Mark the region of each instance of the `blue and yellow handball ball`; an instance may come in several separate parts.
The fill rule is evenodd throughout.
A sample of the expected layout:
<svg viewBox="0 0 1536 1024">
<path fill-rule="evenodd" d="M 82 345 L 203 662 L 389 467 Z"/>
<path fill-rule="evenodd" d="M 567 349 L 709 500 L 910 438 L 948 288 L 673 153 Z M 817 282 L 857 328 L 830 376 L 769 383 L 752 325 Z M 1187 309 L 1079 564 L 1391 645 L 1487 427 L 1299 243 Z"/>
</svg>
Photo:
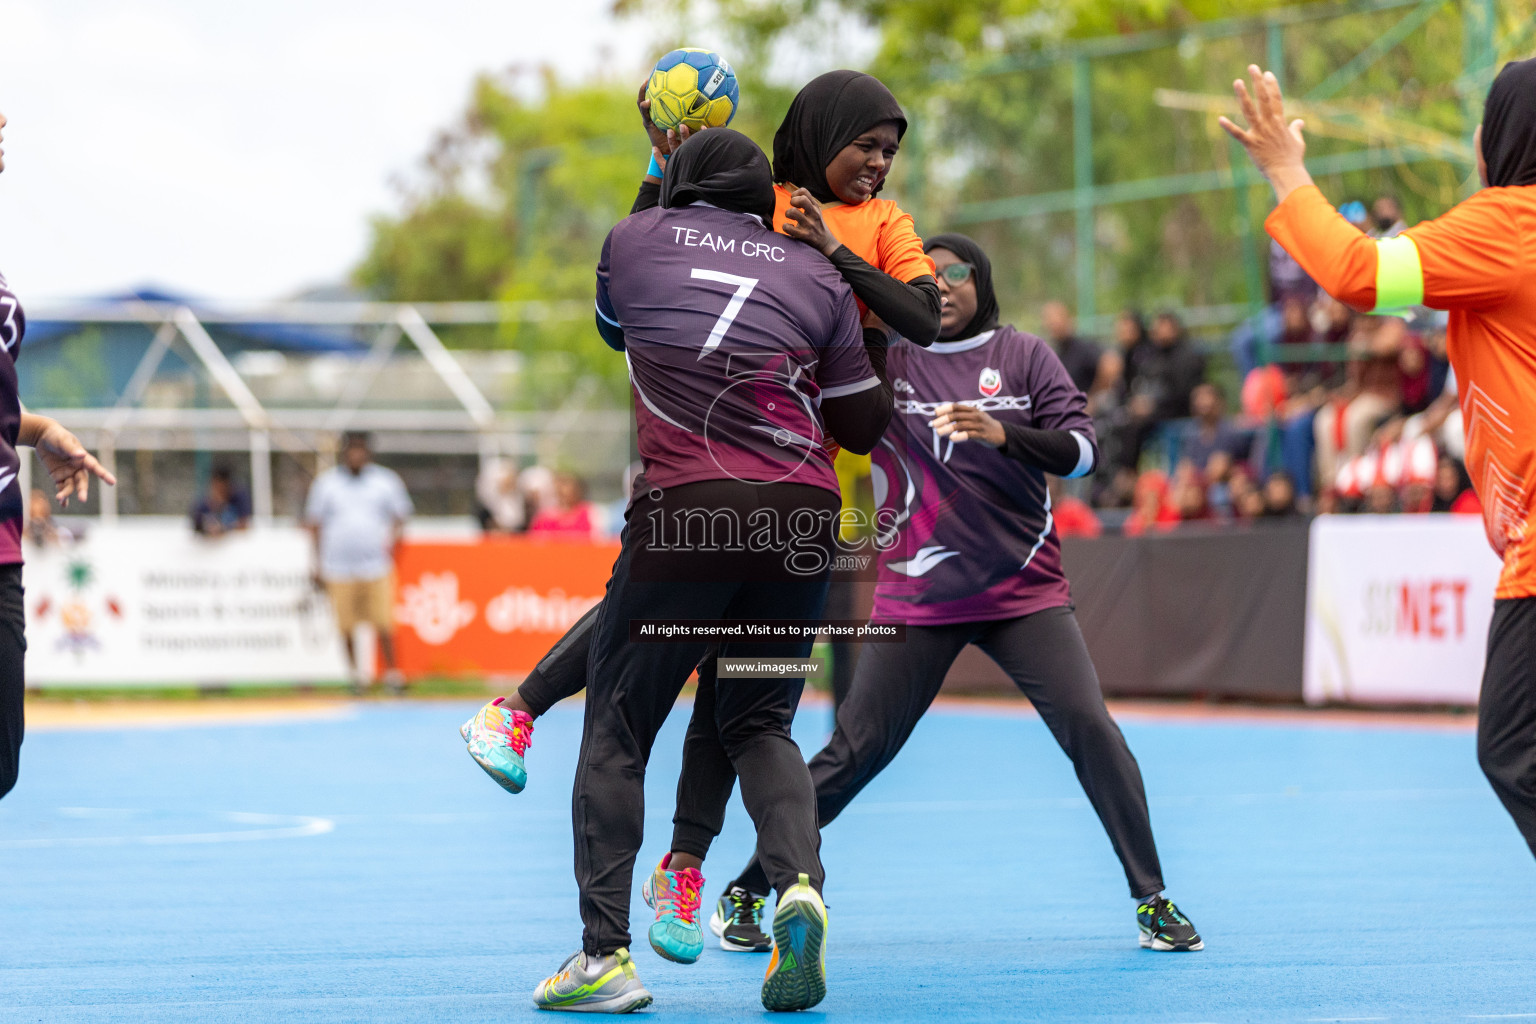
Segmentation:
<svg viewBox="0 0 1536 1024">
<path fill-rule="evenodd" d="M 737 79 L 730 65 L 720 54 L 700 48 L 681 48 L 667 53 L 657 63 L 648 81 L 646 95 L 650 102 L 650 115 L 653 122 L 664 131 L 686 125 L 691 131 L 726 126 L 734 115 L 739 95 Z"/>
</svg>

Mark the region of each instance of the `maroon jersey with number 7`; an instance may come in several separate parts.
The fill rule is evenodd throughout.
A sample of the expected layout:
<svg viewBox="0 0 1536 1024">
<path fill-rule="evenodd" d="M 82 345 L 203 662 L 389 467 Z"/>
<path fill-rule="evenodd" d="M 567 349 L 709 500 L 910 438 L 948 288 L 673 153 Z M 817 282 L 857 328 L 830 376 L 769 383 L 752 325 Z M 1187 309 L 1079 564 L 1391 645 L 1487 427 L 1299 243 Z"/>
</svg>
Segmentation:
<svg viewBox="0 0 1536 1024">
<path fill-rule="evenodd" d="M 769 230 L 758 217 L 700 203 L 683 208 L 656 208 L 632 215 L 614 227 L 605 242 L 597 272 L 598 314 L 623 329 L 635 406 L 639 448 L 648 485 L 661 488 L 712 479 L 809 484 L 838 492 L 819 407 L 821 400 L 879 386 L 866 354 L 856 303 L 843 278 L 817 250 Z"/>
</svg>

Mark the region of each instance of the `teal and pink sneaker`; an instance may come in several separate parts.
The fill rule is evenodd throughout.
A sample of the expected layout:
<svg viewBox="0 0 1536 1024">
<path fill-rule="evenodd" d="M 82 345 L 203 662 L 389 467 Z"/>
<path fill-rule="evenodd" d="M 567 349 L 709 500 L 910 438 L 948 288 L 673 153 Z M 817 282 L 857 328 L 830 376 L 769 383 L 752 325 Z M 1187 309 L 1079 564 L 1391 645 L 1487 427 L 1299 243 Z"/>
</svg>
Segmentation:
<svg viewBox="0 0 1536 1024">
<path fill-rule="evenodd" d="M 656 920 L 649 928 L 649 940 L 652 947 L 661 957 L 688 965 L 697 961 L 703 950 L 702 930 L 698 922 L 703 876 L 695 867 L 677 871 L 667 868 L 672 854 L 668 853 L 643 883 L 642 893 L 646 904 L 656 910 Z"/>
<path fill-rule="evenodd" d="M 526 786 L 527 776 L 524 755 L 531 742 L 533 719 L 527 713 L 501 706 L 504 698 L 499 697 L 481 708 L 460 730 L 469 754 L 492 779 L 510 793 L 519 794 Z"/>
</svg>

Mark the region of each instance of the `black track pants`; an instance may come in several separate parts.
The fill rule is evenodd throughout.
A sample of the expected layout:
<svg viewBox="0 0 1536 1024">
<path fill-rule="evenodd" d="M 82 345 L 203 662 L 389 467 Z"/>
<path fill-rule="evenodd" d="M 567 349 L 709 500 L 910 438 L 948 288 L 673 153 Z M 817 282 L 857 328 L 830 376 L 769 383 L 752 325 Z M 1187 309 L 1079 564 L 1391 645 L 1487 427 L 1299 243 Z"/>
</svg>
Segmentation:
<svg viewBox="0 0 1536 1024">
<path fill-rule="evenodd" d="M 562 699 L 575 695 L 586 685 L 591 639 L 601 606 L 601 602 L 582 616 L 544 657 L 518 687 L 518 694 L 529 707 L 535 717 L 541 716 Z"/>
<path fill-rule="evenodd" d="M 1478 756 L 1480 766 L 1532 850 L 1536 855 L 1536 598 L 1496 600 L 1490 631 L 1479 705 Z"/>
<path fill-rule="evenodd" d="M 21 564 L 0 566 L 0 798 L 8 793 L 16 784 L 19 768 L 19 756 L 24 734 L 24 658 L 26 646 L 24 634 L 25 623 Z"/>
<path fill-rule="evenodd" d="M 865 643 L 850 692 L 838 710 L 835 731 L 827 746 L 809 762 L 816 790 L 818 821 L 824 827 L 896 756 L 939 691 L 947 671 L 966 644 L 975 643 L 1001 667 L 1032 702 L 1069 758 L 1123 865 L 1132 896 L 1143 897 L 1164 888 L 1139 766 L 1104 704 L 1094 669 L 1071 608 L 1060 607 L 1009 620 L 930 627 L 908 627 L 905 643 Z M 724 814 L 698 800 L 687 804 L 688 822 L 680 828 L 683 841 L 694 843 L 713 826 L 716 835 Z M 737 881 L 755 893 L 768 890 L 757 857 Z M 718 793 L 720 784 L 688 770 L 686 776 L 704 794 Z M 686 811 L 680 800 L 679 817 Z"/>
<path fill-rule="evenodd" d="M 660 500 L 643 499 L 632 509 L 607 595 L 594 622 L 587 681 L 586 715 L 573 797 L 575 864 L 584 929 L 583 948 L 590 955 L 605 955 L 630 942 L 628 927 L 634 864 L 643 837 L 644 775 L 652 745 L 686 679 L 710 645 L 708 641 L 631 642 L 630 619 L 816 619 L 822 614 L 828 573 L 798 574 L 788 570 L 780 553 L 744 554 L 734 560 L 714 554 L 657 549 L 650 512 L 689 508 L 730 509 L 746 518 L 754 511 L 771 508 L 783 513 L 809 508 L 827 524 L 818 542 L 830 553 L 839 497 L 830 491 L 801 485 L 761 485 L 713 481 L 671 488 Z M 765 878 L 781 892 L 805 873 L 819 890 L 823 882 L 814 794 L 808 769 L 789 731 L 804 679 L 743 679 L 719 680 L 713 687 L 713 726 L 731 773 L 741 779 L 743 800 L 756 826 Z M 724 657 L 805 657 L 810 651 L 810 640 L 796 643 L 731 642 L 720 647 Z"/>
<path fill-rule="evenodd" d="M 586 612 L 551 649 L 522 682 L 517 692 L 535 717 L 540 717 L 561 700 L 573 696 L 586 686 L 591 639 L 600 608 L 599 604 Z M 713 660 L 717 655 L 712 649 L 697 666 L 702 678 L 706 672 L 712 681 L 715 671 Z"/>
</svg>

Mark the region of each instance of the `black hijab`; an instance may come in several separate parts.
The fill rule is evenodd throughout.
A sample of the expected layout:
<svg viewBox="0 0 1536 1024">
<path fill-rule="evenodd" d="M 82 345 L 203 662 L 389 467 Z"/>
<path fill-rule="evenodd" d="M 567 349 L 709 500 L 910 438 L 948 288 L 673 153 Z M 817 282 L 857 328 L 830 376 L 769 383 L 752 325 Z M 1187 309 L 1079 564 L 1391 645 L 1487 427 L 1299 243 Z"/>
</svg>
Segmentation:
<svg viewBox="0 0 1536 1024">
<path fill-rule="evenodd" d="M 667 208 L 686 206 L 696 201 L 703 201 L 724 209 L 756 215 L 768 226 L 772 224 L 775 202 L 772 178 L 767 158 L 759 147 L 745 135 L 727 128 L 714 128 L 692 135 L 668 159 L 661 188 L 660 205 Z"/>
<path fill-rule="evenodd" d="M 1460 460 L 1450 456 L 1442 456 L 1441 461 L 1448 459 L 1454 467 L 1457 474 L 1456 492 L 1449 497 L 1442 497 L 1438 490 L 1438 479 L 1433 494 L 1430 512 L 1448 512 L 1464 492 L 1472 487 L 1471 479 L 1464 463 Z M 1438 476 L 1439 463 L 1437 463 L 1437 478 Z"/>
<path fill-rule="evenodd" d="M 1482 124 L 1481 143 L 1490 186 L 1520 186 L 1536 184 L 1536 58 L 1507 63 L 1493 82 L 1486 100 Z"/>
<path fill-rule="evenodd" d="M 993 285 L 991 265 L 988 256 L 976 242 L 964 234 L 951 233 L 932 236 L 924 241 L 924 251 L 929 254 L 935 249 L 943 249 L 952 253 L 962 261 L 971 265 L 977 298 L 977 309 L 970 322 L 952 340 L 970 338 L 997 327 L 999 323 L 999 308 Z"/>
<path fill-rule="evenodd" d="M 809 82 L 794 98 L 773 140 L 773 180 L 805 188 L 820 202 L 827 203 L 839 201 L 826 182 L 825 169 L 837 153 L 875 125 L 895 121 L 899 140 L 908 127 L 905 115 L 892 93 L 877 79 L 861 72 L 841 70 L 826 73 Z"/>
</svg>

